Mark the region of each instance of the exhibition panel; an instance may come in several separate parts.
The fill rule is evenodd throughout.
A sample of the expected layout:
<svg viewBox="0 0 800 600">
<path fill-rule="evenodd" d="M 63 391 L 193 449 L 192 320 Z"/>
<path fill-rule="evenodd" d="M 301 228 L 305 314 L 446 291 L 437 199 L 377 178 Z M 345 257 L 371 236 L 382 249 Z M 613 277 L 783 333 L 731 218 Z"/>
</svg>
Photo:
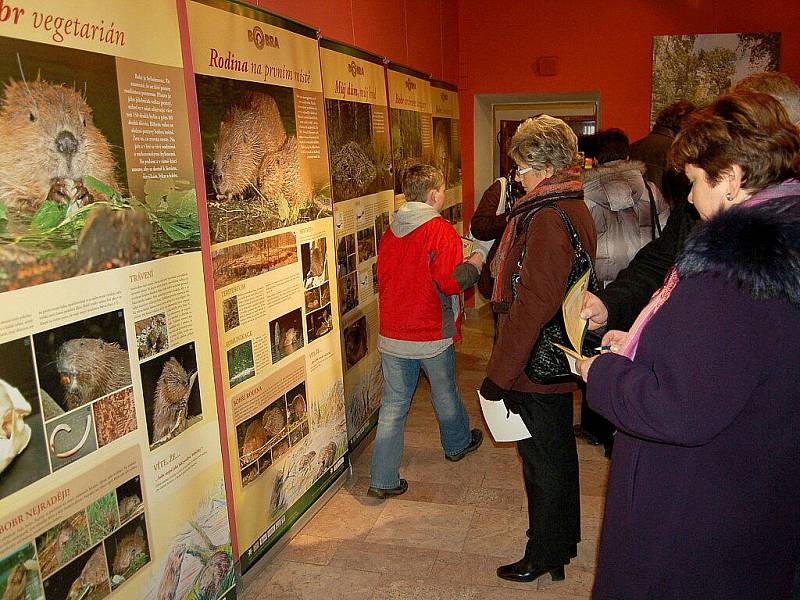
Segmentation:
<svg viewBox="0 0 800 600">
<path fill-rule="evenodd" d="M 234 577 L 200 246 L 201 239 L 176 4 L 161 0 L 137 2 L 83 0 L 71 2 L 68 13 L 44 0 L 28 0 L 2 6 L 0 69 L 5 86 L 0 114 L 0 288 L 0 405 L 12 434 L 0 436 L 0 588 L 6 598 L 203 598 L 234 597 Z"/>
<path fill-rule="evenodd" d="M 342 342 L 344 362 L 344 387 L 349 441 L 351 450 L 374 428 L 383 391 L 383 380 L 380 357 L 377 351 L 378 313 L 377 250 L 382 235 L 389 226 L 394 209 L 393 183 L 384 59 L 324 38 L 321 42 L 321 53 L 331 167 L 336 249 L 336 267 L 342 324 Z"/>
<path fill-rule="evenodd" d="M 322 78 L 315 30 L 248 6 L 217 0 L 187 2 L 188 26 L 196 86 L 211 247 L 211 262 L 228 454 L 226 458 L 234 517 L 236 546 L 243 573 L 263 555 L 344 470 L 347 444 L 337 290 L 330 277 L 335 277 L 332 209 Z"/>
</svg>

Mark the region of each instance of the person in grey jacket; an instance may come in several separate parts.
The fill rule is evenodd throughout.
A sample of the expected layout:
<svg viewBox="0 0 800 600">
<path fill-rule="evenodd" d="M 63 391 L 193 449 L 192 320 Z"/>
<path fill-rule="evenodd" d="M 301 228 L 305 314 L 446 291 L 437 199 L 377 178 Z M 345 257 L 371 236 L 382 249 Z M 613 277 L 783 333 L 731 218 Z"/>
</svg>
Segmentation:
<svg viewBox="0 0 800 600">
<path fill-rule="evenodd" d="M 583 172 L 584 188 L 584 200 L 592 215 L 598 235 L 596 267 L 598 279 L 605 285 L 614 280 L 619 272 L 625 268 L 641 247 L 656 237 L 667 220 L 669 209 L 656 185 L 644 179 L 646 168 L 643 162 L 629 160 L 629 144 L 627 136 L 620 129 L 607 129 L 599 132 L 595 137 L 597 147 L 595 159 L 599 166 Z M 656 213 L 655 219 L 652 213 L 654 209 Z"/>
</svg>

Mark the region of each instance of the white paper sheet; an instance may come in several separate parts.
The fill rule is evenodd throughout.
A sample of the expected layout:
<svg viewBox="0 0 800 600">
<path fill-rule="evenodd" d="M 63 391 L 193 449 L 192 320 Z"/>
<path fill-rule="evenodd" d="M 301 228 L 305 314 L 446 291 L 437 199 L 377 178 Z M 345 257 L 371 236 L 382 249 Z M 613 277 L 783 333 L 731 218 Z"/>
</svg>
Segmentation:
<svg viewBox="0 0 800 600">
<path fill-rule="evenodd" d="M 491 401 L 486 399 L 477 391 L 478 396 L 485 421 L 489 429 L 492 436 L 496 442 L 510 442 L 530 438 L 531 435 L 521 418 L 518 414 L 508 412 L 503 402 L 499 401 Z"/>
</svg>

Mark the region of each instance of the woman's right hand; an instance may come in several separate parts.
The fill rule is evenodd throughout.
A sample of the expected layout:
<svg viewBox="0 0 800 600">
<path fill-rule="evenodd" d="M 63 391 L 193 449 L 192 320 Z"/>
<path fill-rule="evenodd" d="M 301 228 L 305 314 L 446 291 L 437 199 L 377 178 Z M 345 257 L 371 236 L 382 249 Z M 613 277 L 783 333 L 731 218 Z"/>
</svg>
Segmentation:
<svg viewBox="0 0 800 600">
<path fill-rule="evenodd" d="M 608 312 L 607 308 L 601 299 L 587 290 L 584 294 L 582 307 L 580 317 L 588 320 L 588 326 L 589 330 L 595 330 L 606 325 L 608 320 Z"/>
<path fill-rule="evenodd" d="M 601 343 L 604 346 L 610 346 L 610 352 L 618 353 L 625 344 L 630 332 L 617 330 L 609 330 L 603 337 Z"/>
</svg>

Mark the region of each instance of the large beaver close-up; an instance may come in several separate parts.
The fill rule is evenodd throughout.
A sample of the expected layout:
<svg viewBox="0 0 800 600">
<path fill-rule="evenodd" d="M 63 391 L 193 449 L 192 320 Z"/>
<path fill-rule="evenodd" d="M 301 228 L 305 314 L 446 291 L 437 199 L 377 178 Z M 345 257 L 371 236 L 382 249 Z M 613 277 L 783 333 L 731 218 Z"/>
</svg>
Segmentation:
<svg viewBox="0 0 800 600">
<path fill-rule="evenodd" d="M 71 410 L 114 391 L 131 385 L 130 361 L 127 351 L 115 343 L 96 338 L 78 338 L 65 341 L 59 348 L 56 360 L 57 366 L 64 392 L 64 409 Z"/>
<path fill-rule="evenodd" d="M 247 92 L 237 104 L 229 108 L 221 122 L 213 153 L 212 183 L 218 198 L 225 199 L 246 197 L 249 192 L 255 192 L 272 203 L 278 203 L 282 198 L 289 208 L 308 206 L 311 202 L 313 188 L 307 163 L 300 155 L 296 137 L 287 135 L 277 104 L 272 96 L 258 92 Z"/>
<path fill-rule="evenodd" d="M 0 177 L 0 201 L 10 208 L 37 209 L 49 198 L 61 201 L 66 200 L 70 183 L 75 185 L 74 197 L 84 203 L 92 199 L 82 182 L 87 175 L 118 189 L 115 176 L 115 161 L 106 138 L 93 122 L 91 108 L 79 92 L 63 85 L 37 80 L 32 82 L 12 81 L 6 85 L 0 107 Z"/>
</svg>

